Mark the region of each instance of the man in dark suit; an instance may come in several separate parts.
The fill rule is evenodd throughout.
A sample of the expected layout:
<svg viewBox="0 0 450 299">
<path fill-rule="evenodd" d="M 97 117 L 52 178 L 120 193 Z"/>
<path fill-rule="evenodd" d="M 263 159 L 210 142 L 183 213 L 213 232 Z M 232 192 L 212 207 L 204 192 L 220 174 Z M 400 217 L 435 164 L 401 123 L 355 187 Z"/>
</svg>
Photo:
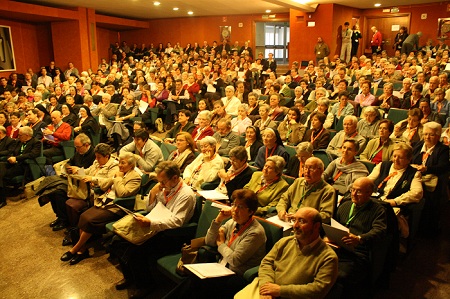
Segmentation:
<svg viewBox="0 0 450 299">
<path fill-rule="evenodd" d="M 38 109 L 32 109 L 28 111 L 26 115 L 28 120 L 28 125 L 33 131 L 33 135 L 36 139 L 41 140 L 43 137 L 42 129 L 46 129 L 46 124 L 42 121 L 39 118 L 38 113 Z"/>
<path fill-rule="evenodd" d="M 5 180 L 21 175 L 25 173 L 26 166 L 25 161 L 27 159 L 33 159 L 37 158 L 40 154 L 41 148 L 41 142 L 37 139 L 33 137 L 33 130 L 29 127 L 20 127 L 18 137 L 20 141 L 11 149 L 7 162 L 0 163 L 0 208 L 6 205 L 6 195 L 3 189 L 5 184 Z"/>
<path fill-rule="evenodd" d="M 18 141 L 8 136 L 7 135 L 6 130 L 4 126 L 0 126 L 0 158 L 7 157 L 8 157 L 10 152 L 15 145 L 15 143 Z"/>
</svg>

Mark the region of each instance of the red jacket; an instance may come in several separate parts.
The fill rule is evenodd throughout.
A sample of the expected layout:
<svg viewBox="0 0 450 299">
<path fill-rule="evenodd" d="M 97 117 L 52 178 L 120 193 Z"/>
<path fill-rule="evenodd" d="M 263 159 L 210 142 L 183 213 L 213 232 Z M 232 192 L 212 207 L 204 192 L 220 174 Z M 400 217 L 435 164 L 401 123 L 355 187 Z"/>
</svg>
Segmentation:
<svg viewBox="0 0 450 299">
<path fill-rule="evenodd" d="M 53 134 L 55 141 L 50 141 L 45 139 L 45 137 L 43 138 L 43 142 L 46 142 L 54 146 L 59 146 L 60 141 L 67 141 L 71 139 L 72 133 L 72 127 L 67 123 L 63 122 Z M 49 129 L 53 129 L 54 124 L 50 124 L 48 127 Z"/>
<path fill-rule="evenodd" d="M 382 36 L 380 32 L 378 31 L 376 31 L 373 36 L 371 42 L 371 46 L 377 46 L 377 47 L 381 46 L 382 42 Z"/>
</svg>

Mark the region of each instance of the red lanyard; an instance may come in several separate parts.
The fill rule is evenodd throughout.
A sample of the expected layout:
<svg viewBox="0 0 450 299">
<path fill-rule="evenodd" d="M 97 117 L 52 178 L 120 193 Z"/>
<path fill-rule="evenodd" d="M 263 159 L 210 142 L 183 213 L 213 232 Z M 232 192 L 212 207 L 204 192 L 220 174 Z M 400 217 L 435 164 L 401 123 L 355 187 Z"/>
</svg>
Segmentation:
<svg viewBox="0 0 450 299">
<path fill-rule="evenodd" d="M 299 178 L 302 177 L 303 177 L 303 162 L 300 161 L 299 172 Z"/>
<path fill-rule="evenodd" d="M 175 196 L 180 190 L 183 185 L 182 181 L 181 183 L 180 181 L 179 186 L 175 192 L 169 196 L 168 197 L 165 191 L 164 191 L 165 205 L 167 205 Z"/>
<path fill-rule="evenodd" d="M 279 179 L 278 175 L 275 179 L 269 182 L 268 182 L 261 187 L 260 188 L 256 193 L 258 194 L 259 193 L 263 191 L 264 190 L 273 183 L 279 180 Z"/>
<path fill-rule="evenodd" d="M 228 243 L 228 247 L 230 247 L 237 237 L 250 226 L 253 220 L 253 217 L 249 217 L 251 218 L 239 229 L 238 233 L 235 234 L 234 231 L 232 232 L 231 237 Z"/>
<path fill-rule="evenodd" d="M 323 126 L 321 130 L 316 136 L 317 137 L 313 137 L 314 133 L 315 132 L 312 132 L 311 137 L 311 143 L 313 144 L 316 139 L 321 135 L 324 129 Z"/>
<path fill-rule="evenodd" d="M 412 130 L 409 134 L 408 137 L 409 141 L 411 141 L 415 134 L 417 130 L 417 128 L 413 128 L 415 129 L 409 129 Z"/>
<path fill-rule="evenodd" d="M 336 182 L 337 180 L 343 173 L 340 169 L 337 174 L 334 176 L 333 181 Z M 349 165 L 353 163 L 353 160 L 352 162 L 347 165 Z M 342 160 L 341 158 L 341 162 L 342 164 Z"/>
<path fill-rule="evenodd" d="M 266 146 L 265 156 L 266 161 L 267 159 L 267 158 L 273 155 L 275 150 L 277 147 L 278 146 L 274 146 L 274 147 L 271 152 L 269 156 L 268 155 L 268 149 Z"/>
<path fill-rule="evenodd" d="M 384 183 L 386 183 L 388 180 L 398 174 L 396 173 L 398 172 L 393 172 L 393 173 L 389 175 L 378 185 L 378 189 L 380 189 Z"/>
<path fill-rule="evenodd" d="M 422 155 L 422 164 L 425 165 L 426 161 L 430 154 L 428 152 L 424 152 Z"/>
<path fill-rule="evenodd" d="M 225 181 L 228 182 L 232 180 L 232 179 L 241 173 L 246 169 L 247 169 L 248 165 L 247 163 L 245 166 L 246 167 L 244 167 L 239 171 L 232 174 L 231 175 L 229 179 Z"/>
<path fill-rule="evenodd" d="M 358 133 L 359 132 L 355 131 L 354 134 L 349 137 L 350 138 L 354 138 Z"/>
<path fill-rule="evenodd" d="M 371 155 L 370 161 L 372 161 L 375 156 L 381 151 L 383 147 L 385 142 L 382 142 L 380 138 L 380 144 L 376 151 Z"/>
</svg>

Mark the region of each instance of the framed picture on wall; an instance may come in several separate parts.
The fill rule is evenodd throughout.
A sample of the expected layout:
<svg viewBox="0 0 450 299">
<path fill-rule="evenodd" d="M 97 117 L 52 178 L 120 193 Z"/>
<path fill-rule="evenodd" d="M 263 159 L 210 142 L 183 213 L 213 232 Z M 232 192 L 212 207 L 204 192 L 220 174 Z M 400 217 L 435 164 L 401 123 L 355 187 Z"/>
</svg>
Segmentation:
<svg viewBox="0 0 450 299">
<path fill-rule="evenodd" d="M 231 26 L 219 26 L 220 28 L 220 40 L 222 43 L 225 39 L 226 40 L 229 42 L 231 39 Z"/>
<path fill-rule="evenodd" d="M 439 38 L 450 39 L 450 18 L 439 18 L 438 21 L 438 33 L 437 37 Z"/>
<path fill-rule="evenodd" d="M 15 59 L 11 34 L 11 28 L 8 26 L 4 26 L 0 25 L 0 72 L 5 71 L 15 71 L 16 69 Z"/>
</svg>

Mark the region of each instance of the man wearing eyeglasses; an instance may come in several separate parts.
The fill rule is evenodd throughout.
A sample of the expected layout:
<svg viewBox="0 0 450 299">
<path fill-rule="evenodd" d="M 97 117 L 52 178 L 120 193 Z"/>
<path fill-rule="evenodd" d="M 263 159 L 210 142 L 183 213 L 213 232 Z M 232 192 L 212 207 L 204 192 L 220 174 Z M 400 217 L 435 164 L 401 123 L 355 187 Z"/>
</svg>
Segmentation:
<svg viewBox="0 0 450 299">
<path fill-rule="evenodd" d="M 336 254 L 330 247 L 326 245 L 319 235 L 320 231 L 322 218 L 317 210 L 309 207 L 302 207 L 293 216 L 294 223 L 293 227 L 294 235 L 282 239 L 275 244 L 270 252 L 265 256 L 260 265 L 258 277 L 249 285 L 235 295 L 234 299 L 248 299 L 256 298 L 260 299 L 283 298 L 324 298 L 331 288 L 336 280 L 338 269 L 338 262 Z"/>
<path fill-rule="evenodd" d="M 33 137 L 33 132 L 31 128 L 27 127 L 20 127 L 19 130 L 18 138 L 21 142 L 18 142 L 11 148 L 8 157 L 7 162 L 2 162 L 0 166 L 0 208 L 6 206 L 6 195 L 3 189 L 5 184 L 4 180 L 13 178 L 17 176 L 22 175 L 25 173 L 26 166 L 24 162 L 27 159 L 34 159 L 38 157 L 40 153 L 41 147 L 40 141 Z"/>
<path fill-rule="evenodd" d="M 335 191 L 333 187 L 323 180 L 322 175 L 324 171 L 324 164 L 319 158 L 311 157 L 306 160 L 304 168 L 304 177 L 297 178 L 294 182 L 282 196 L 276 208 L 279 218 L 284 221 L 288 221 L 297 211 L 300 207 L 311 207 L 318 210 L 324 223 L 329 223 L 334 211 L 334 205 Z"/>
<path fill-rule="evenodd" d="M 347 245 L 354 247 L 354 252 L 348 251 L 343 249 L 338 252 L 339 262 L 339 272 L 338 279 L 344 286 L 343 298 L 365 298 L 370 297 L 364 292 L 371 288 L 367 284 L 368 280 L 368 274 L 371 270 L 370 265 L 370 257 L 374 243 L 381 240 L 385 237 L 387 226 L 386 214 L 385 209 L 380 203 L 371 200 L 371 195 L 375 187 L 373 181 L 366 177 L 362 178 L 358 178 L 353 184 L 351 189 L 351 201 L 346 201 L 339 206 L 336 216 L 336 220 L 343 225 L 349 228 L 349 234 L 341 239 Z"/>
</svg>

